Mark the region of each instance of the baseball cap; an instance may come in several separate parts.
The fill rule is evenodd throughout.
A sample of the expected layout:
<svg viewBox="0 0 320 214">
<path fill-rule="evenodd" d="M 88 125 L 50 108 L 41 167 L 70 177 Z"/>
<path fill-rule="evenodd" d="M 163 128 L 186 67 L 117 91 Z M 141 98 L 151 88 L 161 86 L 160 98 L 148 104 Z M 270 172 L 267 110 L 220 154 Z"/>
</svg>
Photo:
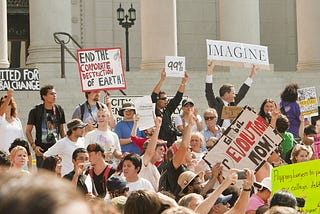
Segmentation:
<svg viewBox="0 0 320 214">
<path fill-rule="evenodd" d="M 270 177 L 266 177 L 260 182 L 254 182 L 254 186 L 259 190 L 262 190 L 263 188 L 267 188 L 271 193 L 272 191 L 271 178 Z"/>
<path fill-rule="evenodd" d="M 232 194 L 227 195 L 225 196 L 221 194 L 218 198 L 214 204 L 215 205 L 219 204 L 220 203 L 225 203 L 229 201 L 232 197 Z"/>
<path fill-rule="evenodd" d="M 82 122 L 81 120 L 76 118 L 77 119 L 73 119 L 68 122 L 67 125 L 68 130 L 71 130 L 75 128 L 85 128 L 83 127 L 87 126 L 87 124 Z"/>
<path fill-rule="evenodd" d="M 191 98 L 187 98 L 182 101 L 182 106 L 184 106 L 188 104 L 190 104 L 194 105 L 194 103 L 192 99 Z"/>
<path fill-rule="evenodd" d="M 126 187 L 127 183 L 127 181 L 125 181 L 122 177 L 118 176 L 113 176 L 109 178 L 106 182 L 106 186 L 109 192 L 110 191 L 120 190 L 125 187 Z"/>
</svg>

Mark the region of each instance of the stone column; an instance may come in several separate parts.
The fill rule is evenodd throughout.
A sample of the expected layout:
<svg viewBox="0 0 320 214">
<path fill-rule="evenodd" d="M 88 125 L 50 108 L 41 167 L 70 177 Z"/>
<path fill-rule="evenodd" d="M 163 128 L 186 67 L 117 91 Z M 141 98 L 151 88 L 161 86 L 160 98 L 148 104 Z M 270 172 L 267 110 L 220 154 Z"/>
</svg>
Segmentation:
<svg viewBox="0 0 320 214">
<path fill-rule="evenodd" d="M 5 0 L 0 0 L 0 68 L 8 68 L 10 64 L 9 65 L 8 56 L 8 45 L 7 26 L 7 1 Z"/>
<path fill-rule="evenodd" d="M 259 5 L 259 1 L 255 0 L 219 0 L 220 26 L 220 40 L 238 42 L 253 44 L 259 45 L 260 43 Z"/>
<path fill-rule="evenodd" d="M 297 30 L 298 58 L 297 71 L 313 70 L 312 71 L 316 70 L 320 70 L 320 43 L 319 39 L 320 31 L 320 24 L 319 26 L 320 15 L 319 11 L 320 5 L 320 0 L 310 0 L 306 1 L 300 0 L 296 0 L 297 20 Z"/>
<path fill-rule="evenodd" d="M 177 55 L 177 35 L 176 12 L 176 0 L 149 0 L 145 1 L 141 1 L 141 29 L 142 51 L 142 57 L 141 70 L 150 70 L 159 69 L 164 67 L 164 59 L 166 55 L 171 56 Z"/>
<path fill-rule="evenodd" d="M 54 42 L 53 33 L 58 32 L 66 32 L 71 34 L 71 1 L 61 0 L 30 0 L 29 4 L 30 6 L 30 40 L 29 55 L 27 60 L 27 64 L 50 63 L 60 63 L 60 45 Z M 66 57 L 66 61 L 69 59 Z M 67 57 L 68 55 L 66 52 Z"/>
</svg>

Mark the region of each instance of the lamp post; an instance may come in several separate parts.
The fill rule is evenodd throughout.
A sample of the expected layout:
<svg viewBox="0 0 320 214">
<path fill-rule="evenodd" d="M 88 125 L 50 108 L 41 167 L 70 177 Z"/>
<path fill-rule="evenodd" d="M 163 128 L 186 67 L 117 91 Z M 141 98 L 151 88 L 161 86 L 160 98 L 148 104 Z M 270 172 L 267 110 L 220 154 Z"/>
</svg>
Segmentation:
<svg viewBox="0 0 320 214">
<path fill-rule="evenodd" d="M 129 64 L 129 33 L 128 29 L 133 25 L 134 25 L 134 21 L 136 20 L 136 10 L 132 7 L 132 3 L 130 9 L 128 9 L 128 13 L 124 14 L 124 10 L 121 6 L 121 2 L 120 5 L 118 9 L 117 10 L 117 20 L 119 21 L 119 25 L 120 25 L 124 28 L 125 28 L 126 49 L 126 71 L 130 71 Z M 129 22 L 128 20 L 129 17 Z"/>
</svg>

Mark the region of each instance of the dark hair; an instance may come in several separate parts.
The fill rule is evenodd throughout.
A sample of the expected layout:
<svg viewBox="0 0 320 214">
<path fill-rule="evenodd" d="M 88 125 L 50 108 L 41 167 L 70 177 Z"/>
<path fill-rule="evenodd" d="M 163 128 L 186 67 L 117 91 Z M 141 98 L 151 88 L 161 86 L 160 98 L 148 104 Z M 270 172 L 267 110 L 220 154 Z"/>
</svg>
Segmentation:
<svg viewBox="0 0 320 214">
<path fill-rule="evenodd" d="M 8 154 L 7 154 L 4 152 L 0 150 L 0 166 L 5 166 L 9 167 L 11 164 Z"/>
<path fill-rule="evenodd" d="M 295 196 L 290 192 L 286 190 L 279 190 L 281 191 L 277 191 L 272 197 L 270 203 L 270 208 L 274 206 L 282 206 L 294 208 L 297 206 L 297 202 Z"/>
<path fill-rule="evenodd" d="M 18 116 L 17 109 L 17 105 L 13 97 L 12 97 L 9 102 L 8 105 L 11 105 L 11 109 L 10 114 L 11 116 L 16 117 Z M 7 95 L 3 96 L 0 98 L 0 106 L 5 102 L 3 101 L 6 96 L 7 98 Z"/>
<path fill-rule="evenodd" d="M 157 194 L 156 193 L 149 190 L 138 190 L 131 192 L 131 193 L 127 199 L 124 209 L 124 214 L 133 214 L 152 213 L 156 213 L 154 214 L 160 213 L 161 206 L 161 202 Z"/>
<path fill-rule="evenodd" d="M 221 86 L 219 90 L 219 94 L 221 98 L 223 95 L 224 97 L 225 93 L 227 93 L 231 92 L 231 88 L 234 87 L 232 84 L 225 84 Z"/>
<path fill-rule="evenodd" d="M 75 160 L 77 159 L 78 153 L 87 153 L 89 152 L 85 149 L 83 148 L 77 148 L 77 150 L 76 148 L 72 154 L 72 159 Z"/>
<path fill-rule="evenodd" d="M 292 83 L 288 85 L 287 85 L 284 90 L 281 94 L 281 97 L 282 101 L 293 102 L 297 101 L 298 97 L 298 94 L 297 89 L 299 89 L 298 84 L 296 83 Z"/>
<path fill-rule="evenodd" d="M 272 103 L 276 106 L 275 107 L 277 106 L 275 102 L 275 101 L 270 98 L 266 98 L 263 102 L 260 107 L 260 110 L 258 114 L 259 115 L 263 118 L 266 119 L 270 117 L 270 115 L 269 115 L 265 112 L 264 111 L 264 106 L 268 103 Z"/>
<path fill-rule="evenodd" d="M 85 98 L 88 99 L 88 94 L 91 92 L 85 92 Z"/>
<path fill-rule="evenodd" d="M 260 205 L 256 211 L 256 214 L 264 214 L 269 208 L 269 206 L 267 205 L 261 205 L 261 207 Z"/>
<path fill-rule="evenodd" d="M 278 132 L 283 133 L 288 130 L 288 129 L 290 125 L 289 119 L 284 115 L 280 114 L 276 121 L 276 128 Z"/>
<path fill-rule="evenodd" d="M 94 144 L 89 144 L 87 147 L 87 151 L 88 153 L 93 152 L 98 153 L 96 152 L 101 152 L 103 158 L 105 158 L 105 154 L 104 153 L 105 151 L 100 144 L 96 143 Z"/>
<path fill-rule="evenodd" d="M 42 88 L 41 86 L 40 93 L 41 100 L 43 100 L 44 102 L 43 96 L 46 96 L 49 90 L 51 90 L 55 87 L 54 86 L 49 84 L 44 86 Z"/>
<path fill-rule="evenodd" d="M 227 195 L 232 194 L 232 198 L 227 202 L 230 204 L 230 207 L 233 207 L 239 197 L 240 193 L 240 189 L 237 186 L 233 185 L 228 185 L 230 186 L 221 193 L 226 196 Z"/>
<path fill-rule="evenodd" d="M 41 168 L 43 169 L 47 169 L 48 171 L 55 172 L 56 166 L 59 161 L 61 161 L 61 158 L 58 156 L 48 156 L 50 157 L 46 157 L 43 162 Z"/>
<path fill-rule="evenodd" d="M 305 127 L 304 130 L 304 134 L 308 135 L 313 134 L 317 134 L 316 127 L 313 125 L 309 125 Z"/>
<path fill-rule="evenodd" d="M 137 168 L 139 167 L 139 169 L 138 173 L 140 172 L 142 165 L 142 160 L 140 156 L 138 154 L 134 153 L 131 153 L 129 154 L 124 157 L 124 161 L 126 161 L 127 160 L 132 162 L 136 169 Z"/>
<path fill-rule="evenodd" d="M 29 143 L 25 140 L 21 138 L 16 138 L 11 144 L 9 148 L 9 152 L 11 152 L 12 149 L 17 146 L 21 146 L 25 148 L 29 157 L 31 154 L 30 148 L 29 147 Z"/>
</svg>

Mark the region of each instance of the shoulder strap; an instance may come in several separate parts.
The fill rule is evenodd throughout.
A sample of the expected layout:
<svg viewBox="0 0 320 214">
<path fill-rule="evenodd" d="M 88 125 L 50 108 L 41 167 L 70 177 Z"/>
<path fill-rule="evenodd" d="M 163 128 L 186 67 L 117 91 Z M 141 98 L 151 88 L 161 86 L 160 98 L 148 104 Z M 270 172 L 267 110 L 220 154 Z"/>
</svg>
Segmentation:
<svg viewBox="0 0 320 214">
<path fill-rule="evenodd" d="M 93 170 L 92 166 L 89 170 L 89 174 L 92 179 L 93 177 Z"/>
<path fill-rule="evenodd" d="M 83 122 L 83 117 L 84 115 L 86 102 L 85 102 L 80 105 L 79 103 L 80 108 L 81 118 L 80 118 Z"/>
<path fill-rule="evenodd" d="M 109 165 L 107 165 L 107 167 L 104 173 L 104 177 L 106 181 L 108 178 L 109 173 L 112 167 Z"/>
</svg>

